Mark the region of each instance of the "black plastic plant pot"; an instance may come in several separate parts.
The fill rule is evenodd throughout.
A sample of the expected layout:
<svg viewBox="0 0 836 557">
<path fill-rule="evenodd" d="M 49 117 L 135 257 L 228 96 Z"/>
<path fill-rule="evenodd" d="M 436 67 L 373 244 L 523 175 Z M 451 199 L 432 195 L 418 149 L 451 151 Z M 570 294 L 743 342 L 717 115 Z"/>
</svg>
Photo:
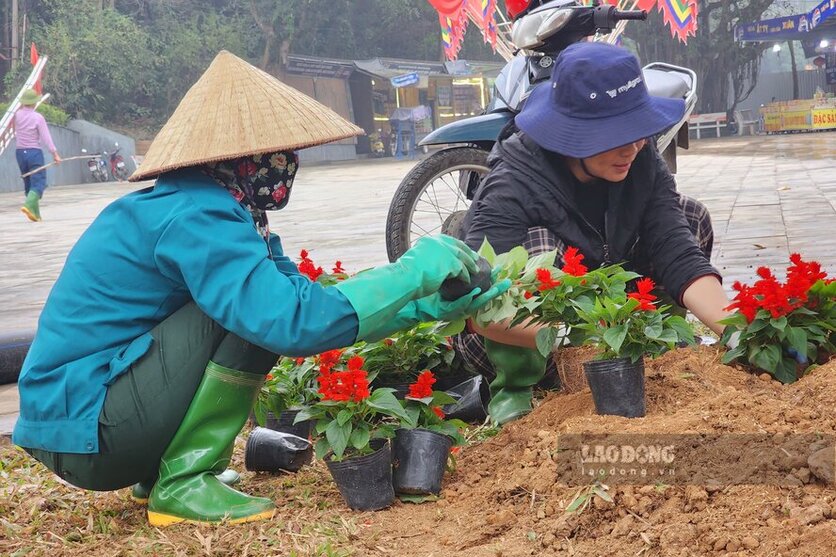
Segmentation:
<svg viewBox="0 0 836 557">
<path fill-rule="evenodd" d="M 373 388 L 390 388 L 394 389 L 394 396 L 398 399 L 402 399 L 409 394 L 409 383 L 398 382 L 387 378 L 388 379 L 375 379 L 372 383 Z"/>
<path fill-rule="evenodd" d="M 371 440 L 371 447 L 376 450 L 372 454 L 354 457 L 350 457 L 338 462 L 330 461 L 330 455 L 325 458 L 326 464 L 346 504 L 353 510 L 366 511 L 380 510 L 391 505 L 395 497 L 392 482 L 392 460 L 390 446 L 387 440 L 380 439 Z"/>
<path fill-rule="evenodd" d="M 444 434 L 418 428 L 420 429 L 397 429 L 393 444 L 393 483 L 395 492 L 403 494 L 432 494 L 437 495 L 441 490 L 442 481 L 446 465 L 452 444 L 452 439 Z"/>
<path fill-rule="evenodd" d="M 585 376 L 591 390 L 596 411 L 600 415 L 615 415 L 631 418 L 645 416 L 645 390 L 644 363 L 643 358 L 633 364 L 628 357 L 615 359 L 590 361 L 584 363 Z"/>
<path fill-rule="evenodd" d="M 267 472 L 275 473 L 284 471 L 291 472 L 296 472 L 303 466 L 311 462 L 313 455 L 313 446 L 309 440 L 292 434 L 275 431 L 261 427 L 257 427 L 252 430 L 247 441 L 245 455 L 245 468 L 250 471 Z"/>
<path fill-rule="evenodd" d="M 446 393 L 456 399 L 456 403 L 443 406 L 442 409 L 448 419 L 456 418 L 466 422 L 483 422 L 487 417 L 487 406 L 490 400 L 490 392 L 488 384 L 482 376 L 475 376 L 447 390 Z"/>
<path fill-rule="evenodd" d="M 306 439 L 310 438 L 314 423 L 312 420 L 307 420 L 294 425 L 294 421 L 300 410 L 287 410 L 280 413 L 277 419 L 274 414 L 270 413 L 265 426 L 276 431 L 293 434 Z"/>
</svg>

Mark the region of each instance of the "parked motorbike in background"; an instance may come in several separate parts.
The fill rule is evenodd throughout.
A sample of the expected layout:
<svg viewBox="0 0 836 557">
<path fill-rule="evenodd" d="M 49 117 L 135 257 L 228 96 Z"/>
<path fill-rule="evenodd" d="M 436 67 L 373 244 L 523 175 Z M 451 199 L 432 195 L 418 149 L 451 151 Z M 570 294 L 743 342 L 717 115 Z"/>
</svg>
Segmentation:
<svg viewBox="0 0 836 557">
<path fill-rule="evenodd" d="M 109 154 L 106 150 L 99 154 L 95 154 L 88 159 L 87 165 L 92 177 L 99 182 L 104 182 L 111 179 L 115 181 L 125 181 L 128 177 L 129 173 L 124 159 L 120 153 L 119 142 L 114 143 L 115 150 Z M 82 153 L 87 153 L 87 149 L 82 149 Z"/>
<path fill-rule="evenodd" d="M 88 170 L 95 181 L 100 182 L 104 182 L 108 180 L 108 175 L 107 166 L 101 154 L 93 154 L 87 160 L 87 164 Z M 88 152 L 85 148 L 80 151 L 85 154 Z"/>
<path fill-rule="evenodd" d="M 514 21 L 510 39 L 519 50 L 501 71 L 495 82 L 492 99 L 484 114 L 450 123 L 435 130 L 421 141 L 419 145 L 453 145 L 431 155 L 414 167 L 401 182 L 390 205 L 386 228 L 387 253 L 390 261 L 397 260 L 419 237 L 440 232 L 456 236 L 462 220 L 479 184 L 488 171 L 487 156 L 502 129 L 520 110 L 532 87 L 550 80 L 554 60 L 563 49 L 590 36 L 610 34 L 621 21 L 647 19 L 645 11 L 621 11 L 610 5 L 582 6 L 577 0 L 554 0 L 549 2 L 531 1 L 514 3 L 526 6 L 521 11 L 508 14 Z M 696 103 L 696 74 L 690 69 L 657 62 L 643 67 L 645 83 L 650 95 L 684 99 L 686 103 L 685 115 L 679 123 L 656 137 L 657 146 L 672 172 L 676 173 L 676 146 L 687 148 L 688 136 L 687 121 Z"/>
</svg>

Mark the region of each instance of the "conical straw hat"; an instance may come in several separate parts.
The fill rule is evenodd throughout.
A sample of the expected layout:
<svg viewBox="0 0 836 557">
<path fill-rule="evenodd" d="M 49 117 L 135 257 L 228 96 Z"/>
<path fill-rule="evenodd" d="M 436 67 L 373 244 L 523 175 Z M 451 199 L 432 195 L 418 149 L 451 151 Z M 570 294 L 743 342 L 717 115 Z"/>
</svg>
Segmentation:
<svg viewBox="0 0 836 557">
<path fill-rule="evenodd" d="M 189 89 L 168 121 L 153 140 L 141 165 L 131 177 L 130 181 L 144 180 L 174 169 L 254 154 L 305 148 L 363 134 L 363 130 L 322 104 L 226 51 L 221 51 L 198 81 Z"/>
</svg>

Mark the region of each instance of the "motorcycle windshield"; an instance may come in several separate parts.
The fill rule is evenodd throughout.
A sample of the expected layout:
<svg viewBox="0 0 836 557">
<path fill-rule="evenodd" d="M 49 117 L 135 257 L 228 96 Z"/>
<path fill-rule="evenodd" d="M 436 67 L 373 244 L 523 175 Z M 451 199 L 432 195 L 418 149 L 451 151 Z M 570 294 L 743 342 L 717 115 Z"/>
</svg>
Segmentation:
<svg viewBox="0 0 836 557">
<path fill-rule="evenodd" d="M 495 96 L 506 106 L 515 112 L 519 111 L 523 98 L 523 96 L 529 87 L 529 80 L 527 56 L 520 53 L 505 65 L 495 80 L 494 91 Z"/>
</svg>

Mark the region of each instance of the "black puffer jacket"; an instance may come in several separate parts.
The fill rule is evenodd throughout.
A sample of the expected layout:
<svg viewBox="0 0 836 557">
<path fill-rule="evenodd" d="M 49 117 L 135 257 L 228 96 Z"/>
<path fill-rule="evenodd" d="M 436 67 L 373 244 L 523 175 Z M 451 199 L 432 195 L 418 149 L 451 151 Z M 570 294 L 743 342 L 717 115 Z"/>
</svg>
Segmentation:
<svg viewBox="0 0 836 557">
<path fill-rule="evenodd" d="M 679 203 L 675 183 L 664 162 L 651 142 L 638 154 L 625 181 L 610 188 L 604 236 L 583 217 L 574 199 L 573 187 L 574 179 L 565 165 L 551 163 L 546 153 L 526 135 L 508 127 L 488 157 L 491 171 L 480 186 L 464 221 L 461 236 L 471 248 L 478 249 L 486 236 L 498 254 L 524 243 L 529 228 L 546 227 L 568 246 L 576 246 L 585 257 L 584 263 L 591 268 L 620 262 L 630 269 L 643 274 L 650 274 L 681 305 L 683 291 L 697 278 L 707 275 L 720 276 L 697 245 Z"/>
</svg>

